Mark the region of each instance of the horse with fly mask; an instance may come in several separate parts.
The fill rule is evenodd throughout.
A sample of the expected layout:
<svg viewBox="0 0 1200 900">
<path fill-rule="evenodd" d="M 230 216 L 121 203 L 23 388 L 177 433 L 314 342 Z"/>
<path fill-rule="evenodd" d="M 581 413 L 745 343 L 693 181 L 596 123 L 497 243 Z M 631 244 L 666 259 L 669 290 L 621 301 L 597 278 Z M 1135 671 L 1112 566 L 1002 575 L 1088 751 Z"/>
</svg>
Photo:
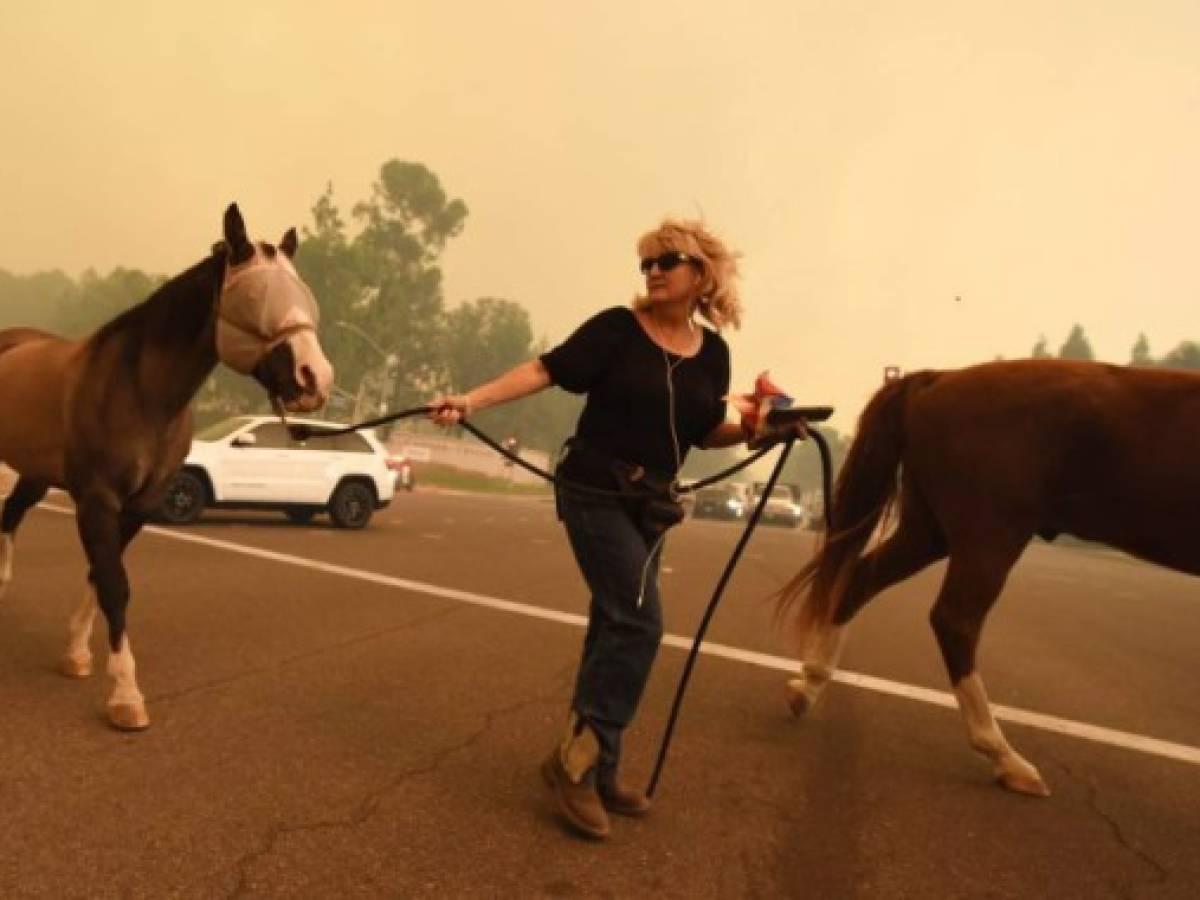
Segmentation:
<svg viewBox="0 0 1200 900">
<path fill-rule="evenodd" d="M 119 729 L 139 730 L 150 723 L 138 684 L 125 619 L 131 589 L 121 556 L 148 517 L 188 452 L 192 431 L 190 402 L 219 361 L 259 381 L 279 411 L 310 412 L 325 404 L 334 375 L 317 339 L 318 307 L 291 263 L 299 240 L 291 229 L 277 246 L 251 242 L 236 203 L 224 213 L 224 238 L 206 259 L 164 284 L 145 301 L 116 317 L 85 339 L 71 340 L 24 327 L 0 331 L 0 456 L 19 476 L 0 517 L 0 597 L 11 580 L 15 532 L 27 511 L 53 487 L 68 491 L 75 504 L 78 531 L 89 565 L 85 597 L 69 624 L 69 643 L 60 667 L 64 674 L 81 679 L 91 674 L 90 636 L 97 607 L 107 619 L 110 651 L 106 668 L 115 685 L 107 704 L 109 722 Z"/>
</svg>

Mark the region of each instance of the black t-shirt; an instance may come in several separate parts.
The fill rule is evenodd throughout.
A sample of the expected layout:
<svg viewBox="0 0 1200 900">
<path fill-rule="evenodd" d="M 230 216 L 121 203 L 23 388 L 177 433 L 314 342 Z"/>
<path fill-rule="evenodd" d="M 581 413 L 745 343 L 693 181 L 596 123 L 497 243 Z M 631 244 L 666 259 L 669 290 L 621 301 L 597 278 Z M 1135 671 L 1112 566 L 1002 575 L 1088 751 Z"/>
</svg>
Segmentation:
<svg viewBox="0 0 1200 900">
<path fill-rule="evenodd" d="M 680 463 L 692 446 L 698 446 L 725 418 L 730 376 L 729 350 L 724 340 L 714 331 L 704 327 L 701 348 L 692 358 L 670 354 L 650 339 L 630 308 L 614 307 L 594 315 L 561 344 L 540 357 L 553 383 L 573 393 L 587 393 L 587 400 L 576 429 L 576 436 L 590 447 L 621 460 L 640 464 L 651 471 L 673 475 L 677 472 L 676 454 L 669 421 L 673 403 Z M 564 463 L 565 475 L 605 487 L 611 479 L 593 467 L 591 471 L 572 453 Z"/>
</svg>

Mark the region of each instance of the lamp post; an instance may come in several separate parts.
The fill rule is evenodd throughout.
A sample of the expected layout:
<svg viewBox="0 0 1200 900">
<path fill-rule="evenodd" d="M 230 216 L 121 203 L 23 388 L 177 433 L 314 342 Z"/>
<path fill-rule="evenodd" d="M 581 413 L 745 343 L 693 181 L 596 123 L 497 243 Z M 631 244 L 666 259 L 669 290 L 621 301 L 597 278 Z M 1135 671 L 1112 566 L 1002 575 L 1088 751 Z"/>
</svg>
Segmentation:
<svg viewBox="0 0 1200 900">
<path fill-rule="evenodd" d="M 380 412 L 384 411 L 386 404 L 382 393 L 386 389 L 388 377 L 394 369 L 398 361 L 396 354 L 387 352 L 361 327 L 343 320 L 334 320 L 334 325 L 355 334 L 373 349 L 381 357 L 382 365 L 378 367 L 380 387 Z M 362 418 L 365 404 L 368 384 L 372 375 L 377 370 L 367 369 L 361 377 L 354 407 L 353 419 L 358 420 Z"/>
<path fill-rule="evenodd" d="M 333 324 L 357 335 L 361 338 L 377 352 L 386 362 L 392 359 L 392 355 L 386 351 L 364 330 L 360 327 L 352 323 L 342 320 L 335 320 Z"/>
</svg>

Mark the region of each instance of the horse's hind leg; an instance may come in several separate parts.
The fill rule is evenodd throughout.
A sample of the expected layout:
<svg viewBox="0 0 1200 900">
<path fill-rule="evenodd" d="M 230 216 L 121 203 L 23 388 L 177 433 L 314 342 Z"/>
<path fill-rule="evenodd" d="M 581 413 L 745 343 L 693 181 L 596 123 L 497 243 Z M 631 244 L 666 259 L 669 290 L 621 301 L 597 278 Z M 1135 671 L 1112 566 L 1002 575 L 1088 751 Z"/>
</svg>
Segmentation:
<svg viewBox="0 0 1200 900">
<path fill-rule="evenodd" d="M 946 579 L 930 615 L 930 620 L 945 661 L 967 732 L 970 745 L 992 763 L 994 776 L 1005 787 L 1025 794 L 1048 796 L 1049 791 L 1038 770 L 1010 746 L 992 715 L 983 681 L 976 670 L 976 650 L 986 615 L 1002 590 L 1007 574 L 1025 546 L 1025 540 L 1011 541 L 1007 547 L 999 548 L 993 538 L 988 549 L 976 544 L 963 551 L 952 550 Z"/>
<path fill-rule="evenodd" d="M 120 730 L 142 730 L 150 724 L 143 697 L 136 683 L 135 663 L 125 625 L 125 615 L 130 593 L 128 578 L 121 559 L 125 547 L 141 526 L 141 520 L 128 514 L 121 514 L 109 497 L 88 497 L 80 500 L 77 516 L 78 527 L 91 568 L 89 580 L 95 587 L 97 601 L 108 622 L 110 652 L 107 667 L 108 674 L 113 678 L 114 687 L 106 706 L 110 723 Z"/>
<path fill-rule="evenodd" d="M 883 543 L 859 560 L 831 622 L 818 625 L 806 638 L 805 657 L 801 675 L 788 681 L 786 687 L 788 703 L 794 715 L 801 716 L 811 709 L 832 677 L 844 643 L 846 625 L 868 601 L 887 588 L 913 575 L 945 555 L 945 546 L 940 532 L 922 503 L 910 494 L 906 499 L 896 531 Z"/>
<path fill-rule="evenodd" d="M 19 477 L 11 493 L 5 501 L 3 511 L 0 515 L 0 599 L 2 599 L 12 578 L 15 533 L 28 510 L 42 500 L 48 491 L 48 483 L 24 477 Z"/>
</svg>

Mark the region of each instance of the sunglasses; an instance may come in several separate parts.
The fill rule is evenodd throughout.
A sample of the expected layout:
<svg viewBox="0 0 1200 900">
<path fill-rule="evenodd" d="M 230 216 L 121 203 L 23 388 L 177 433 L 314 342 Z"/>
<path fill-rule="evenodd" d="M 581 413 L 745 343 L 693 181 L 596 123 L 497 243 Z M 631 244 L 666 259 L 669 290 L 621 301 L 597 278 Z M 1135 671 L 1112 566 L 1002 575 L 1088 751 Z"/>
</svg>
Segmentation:
<svg viewBox="0 0 1200 900">
<path fill-rule="evenodd" d="M 699 267 L 699 261 L 694 257 L 679 251 L 667 251 L 656 257 L 643 258 L 640 262 L 640 270 L 644 275 L 648 275 L 656 264 L 659 271 L 665 273 L 674 269 L 682 263 L 689 262 Z"/>
</svg>

